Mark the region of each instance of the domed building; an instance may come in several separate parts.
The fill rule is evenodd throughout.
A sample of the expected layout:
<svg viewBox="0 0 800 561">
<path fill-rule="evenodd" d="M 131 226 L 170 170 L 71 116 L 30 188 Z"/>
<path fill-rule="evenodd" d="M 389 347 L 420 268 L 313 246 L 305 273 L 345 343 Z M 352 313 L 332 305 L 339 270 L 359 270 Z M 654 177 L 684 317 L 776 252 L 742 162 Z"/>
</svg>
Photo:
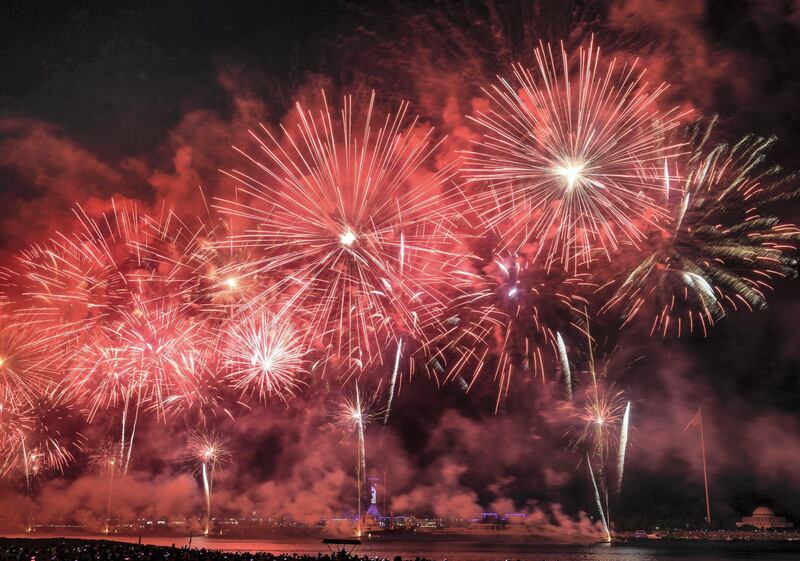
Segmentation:
<svg viewBox="0 0 800 561">
<path fill-rule="evenodd" d="M 743 517 L 740 522 L 735 523 L 737 527 L 754 527 L 761 530 L 778 529 L 783 529 L 792 528 L 793 524 L 786 521 L 784 517 L 775 516 L 774 512 L 769 508 L 761 506 L 755 509 L 752 516 Z"/>
</svg>

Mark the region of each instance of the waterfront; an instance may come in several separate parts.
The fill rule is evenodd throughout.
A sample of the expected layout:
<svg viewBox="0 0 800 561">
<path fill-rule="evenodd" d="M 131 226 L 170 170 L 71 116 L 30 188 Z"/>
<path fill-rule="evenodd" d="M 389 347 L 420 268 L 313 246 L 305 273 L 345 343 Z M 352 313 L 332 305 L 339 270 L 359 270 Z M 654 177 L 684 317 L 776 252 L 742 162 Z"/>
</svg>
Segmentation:
<svg viewBox="0 0 800 561">
<path fill-rule="evenodd" d="M 788 561 L 800 558 L 800 543 L 796 542 L 689 541 L 653 540 L 622 544 L 584 544 L 516 543 L 512 541 L 451 539 L 447 540 L 420 539 L 415 541 L 405 540 L 380 539 L 366 541 L 353 552 L 358 555 L 391 560 L 398 556 L 406 560 L 422 557 L 436 561 L 500 561 L 509 560 L 532 561 L 653 561 L 671 560 L 726 561 L 756 558 L 765 561 Z M 211 549 L 228 552 L 266 552 L 274 554 L 289 554 L 314 555 L 328 552 L 328 547 L 316 539 L 231 539 L 192 537 L 192 547 Z M 141 544 L 183 547 L 188 544 L 189 537 L 143 536 Z M 134 543 L 138 542 L 139 536 L 114 536 L 113 540 Z M 99 535 L 75 535 L 69 539 L 106 539 Z M 5 535 L 9 538 L 28 538 L 25 534 Z M 36 538 L 58 538 L 59 536 L 41 534 Z"/>
</svg>

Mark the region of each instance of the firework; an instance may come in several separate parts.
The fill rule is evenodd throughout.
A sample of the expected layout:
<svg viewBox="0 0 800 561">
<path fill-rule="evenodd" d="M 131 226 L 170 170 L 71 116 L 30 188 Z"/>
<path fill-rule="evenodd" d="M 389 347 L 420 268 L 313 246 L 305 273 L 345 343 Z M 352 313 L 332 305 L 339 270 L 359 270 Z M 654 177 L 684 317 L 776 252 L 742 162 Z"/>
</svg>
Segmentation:
<svg viewBox="0 0 800 561">
<path fill-rule="evenodd" d="M 17 404 L 0 401 L 0 476 L 7 475 L 17 464 L 20 454 L 21 445 L 34 422 L 31 416 L 29 407 L 21 407 Z"/>
<path fill-rule="evenodd" d="M 60 343 L 58 339 L 39 334 L 33 324 L 22 318 L 12 318 L 6 315 L 0 321 L 0 402 L 10 407 L 25 407 L 36 393 L 43 390 L 55 376 L 57 371 L 55 363 Z"/>
<path fill-rule="evenodd" d="M 585 332 L 588 352 L 588 368 L 585 374 L 586 383 L 575 401 L 563 404 L 571 415 L 574 423 L 570 430 L 572 437 L 571 448 L 585 450 L 586 458 L 595 491 L 597 502 L 607 534 L 611 520 L 609 480 L 607 466 L 612 451 L 616 448 L 616 480 L 615 493 L 620 494 L 625 453 L 627 446 L 630 412 L 630 402 L 624 399 L 624 394 L 615 387 L 608 379 L 615 351 L 602 357 L 598 365 L 595 360 L 594 345 L 588 322 L 588 311 L 585 311 L 587 320 Z"/>
<path fill-rule="evenodd" d="M 678 335 L 700 329 L 704 332 L 731 309 L 764 309 L 771 279 L 796 276 L 797 262 L 794 253 L 800 237 L 800 227 L 782 222 L 770 209 L 781 202 L 795 198 L 798 192 L 793 186 L 795 176 L 784 176 L 777 167 L 764 165 L 766 153 L 774 139 L 747 137 L 734 145 L 710 143 L 711 127 L 696 126 L 691 137 L 692 153 L 681 160 L 680 197 L 673 197 L 675 221 L 664 235 L 656 240 L 644 257 L 617 287 L 604 310 L 619 310 L 625 323 L 631 322 L 639 313 L 652 312 L 651 334 Z"/>
<path fill-rule="evenodd" d="M 119 447 L 119 443 L 110 438 L 106 438 L 88 454 L 88 459 L 90 467 L 96 472 L 103 474 L 114 471 L 117 463 L 117 454 Z"/>
<path fill-rule="evenodd" d="M 224 468 L 229 462 L 231 458 L 231 453 L 228 448 L 228 439 L 224 435 L 214 432 L 195 433 L 191 436 L 189 444 L 189 460 L 202 478 L 206 508 L 206 513 L 204 525 L 204 535 L 208 535 L 210 530 L 211 516 L 211 500 L 215 473 Z"/>
<path fill-rule="evenodd" d="M 72 411 L 71 403 L 57 387 L 51 386 L 43 389 L 37 389 L 35 393 L 23 402 L 13 403 L 7 406 L 0 401 L 0 428 L 2 435 L 0 442 L 0 474 L 7 474 L 14 470 L 24 479 L 26 492 L 31 507 L 28 513 L 27 531 L 33 531 L 35 524 L 35 513 L 32 502 L 36 482 L 54 471 L 62 473 L 67 464 L 73 460 L 72 448 L 79 448 L 78 440 L 81 434 L 73 435 L 67 431 L 69 418 Z"/>
<path fill-rule="evenodd" d="M 226 377 L 233 387 L 248 395 L 256 395 L 261 402 L 271 397 L 276 397 L 284 402 L 294 395 L 300 384 L 297 377 L 305 370 L 305 361 L 303 347 L 297 334 L 289 322 L 281 317 L 271 315 L 263 311 L 233 325 L 225 351 Z"/>
<path fill-rule="evenodd" d="M 37 461 L 40 473 L 44 470 L 63 472 L 66 466 L 74 461 L 73 450 L 81 449 L 82 434 L 73 434 L 70 430 L 70 426 L 76 419 L 76 403 L 57 386 L 51 386 L 36 393 L 30 401 L 28 416 L 31 422 L 25 434 L 25 440 L 29 449 L 36 451 L 38 456 Z"/>
<path fill-rule="evenodd" d="M 133 306 L 132 310 L 120 310 L 118 320 L 104 324 L 96 337 L 82 345 L 68 369 L 69 390 L 85 402 L 90 422 L 100 409 L 121 408 L 120 468 L 122 474 L 127 473 L 138 419 L 143 408 L 154 411 L 162 419 L 173 395 L 185 395 L 192 383 L 193 375 L 187 371 L 187 366 L 193 365 L 192 355 L 201 353 L 207 335 L 201 321 L 183 316 L 175 305 L 151 301 Z"/>
<path fill-rule="evenodd" d="M 103 406 L 116 405 L 118 399 L 132 392 L 142 402 L 161 412 L 166 399 L 174 388 L 187 384 L 186 366 L 194 363 L 188 358 L 201 350 L 206 335 L 202 322 L 184 317 L 174 305 L 156 303 L 146 304 L 142 302 L 134 306 L 132 310 L 121 312 L 120 320 L 105 326 L 101 335 L 86 348 L 87 357 L 76 363 L 74 386 L 91 385 L 96 381 L 95 373 L 99 371 L 103 374 L 100 384 L 94 384 L 89 398 L 92 412 Z"/>
<path fill-rule="evenodd" d="M 576 307 L 577 293 L 591 283 L 584 274 L 567 278 L 545 275 L 522 256 L 495 256 L 489 263 L 468 262 L 454 273 L 453 287 L 456 292 L 445 320 L 443 333 L 430 345 L 437 350 L 427 364 L 437 374 L 440 370 L 448 381 L 471 372 L 468 389 L 472 387 L 483 370 L 492 368 L 492 375 L 498 386 L 496 408 L 508 392 L 514 372 L 520 372 L 529 377 L 541 376 L 544 382 L 546 375 L 545 361 L 557 347 L 557 335 L 552 326 L 566 328 L 575 324 L 578 315 Z"/>
<path fill-rule="evenodd" d="M 190 293 L 189 298 L 193 305 L 207 315 L 218 320 L 231 319 L 239 308 L 245 306 L 259 295 L 262 278 L 253 267 L 254 257 L 250 248 L 235 244 L 230 235 L 232 227 L 219 220 L 217 226 L 213 228 L 203 225 L 190 236 L 183 236 L 182 241 L 183 260 L 191 273 Z M 186 232 L 193 232 L 187 228 Z"/>
<path fill-rule="evenodd" d="M 60 471 L 73 459 L 61 431 L 72 410 L 72 405 L 64 394 L 52 383 L 57 371 L 54 365 L 60 345 L 54 344 L 46 336 L 39 338 L 31 324 L 16 323 L 0 326 L 0 430 L 0 453 L 2 457 L 0 464 L 0 474 L 5 473 L 16 466 L 22 467 L 27 481 L 46 470 L 54 469 Z"/>
<path fill-rule="evenodd" d="M 577 422 L 577 432 L 574 443 L 576 446 L 587 445 L 591 451 L 593 456 L 599 458 L 603 466 L 605 455 L 616 443 L 626 403 L 623 399 L 623 393 L 617 390 L 612 386 L 596 383 L 586 390 L 583 399 L 576 412 Z"/>
<path fill-rule="evenodd" d="M 130 459 L 130 450 L 140 409 L 144 406 L 163 414 L 165 398 L 188 378 L 181 367 L 187 354 L 195 352 L 203 337 L 202 320 L 192 317 L 186 297 L 192 276 L 181 260 L 184 243 L 178 243 L 186 228 L 167 210 L 158 219 L 142 213 L 133 205 L 117 206 L 112 200 L 112 212 L 93 219 L 80 209 L 76 210 L 80 230 L 73 236 L 61 235 L 22 254 L 20 284 L 31 306 L 21 308 L 45 340 L 68 342 L 70 352 L 53 354 L 57 369 L 66 373 L 64 388 L 68 394 L 83 403 L 90 422 L 100 410 L 121 407 L 120 469 L 125 473 Z"/>
<path fill-rule="evenodd" d="M 405 126 L 407 104 L 381 122 L 374 121 L 374 93 L 363 115 L 353 111 L 352 98 L 346 97 L 339 119 L 333 117 L 325 101 L 318 115 L 297 105 L 299 124 L 296 136 L 284 129 L 283 143 L 263 127 L 266 140 L 252 134 L 268 158 L 267 164 L 248 158 L 258 168 L 257 177 L 237 170 L 227 172 L 240 183 L 237 198 L 248 202 L 220 201 L 221 211 L 252 222 L 253 226 L 232 237 L 233 246 L 251 249 L 254 255 L 250 275 L 259 274 L 265 279 L 254 302 L 281 300 L 296 321 L 304 322 L 303 339 L 305 346 L 319 348 L 347 370 L 360 370 L 374 361 L 381 361 L 385 341 L 395 341 L 403 334 L 423 335 L 422 327 L 432 315 L 437 303 L 435 265 L 446 259 L 451 237 L 447 206 L 438 191 L 448 172 L 434 173 L 424 168 L 434 148 L 430 131 L 420 132 L 415 121 Z"/>
<path fill-rule="evenodd" d="M 97 236 L 89 222 L 84 222 L 84 234 L 72 237 L 61 235 L 44 244 L 38 244 L 20 253 L 19 258 L 21 269 L 19 282 L 27 303 L 27 311 L 32 317 L 32 322 L 43 328 L 58 329 L 69 329 L 71 335 L 83 332 L 90 332 L 93 327 L 114 312 L 115 305 L 120 304 L 125 297 L 125 279 L 115 265 L 112 255 L 112 247 L 106 243 L 106 239 Z"/>
<path fill-rule="evenodd" d="M 204 427 L 223 415 L 233 420 L 234 416 L 231 406 L 231 385 L 224 369 L 224 357 L 219 348 L 215 345 L 198 352 L 183 355 L 181 369 L 186 375 L 186 381 L 173 389 L 164 401 L 164 411 L 166 416 L 172 418 L 181 418 L 191 423 L 196 419 Z"/>
<path fill-rule="evenodd" d="M 357 382 L 353 399 L 345 398 L 339 403 L 334 414 L 334 422 L 345 432 L 355 432 L 357 436 L 357 454 L 358 458 L 357 465 L 358 507 L 358 535 L 361 531 L 361 522 L 362 500 L 366 478 L 366 454 L 365 427 L 382 414 L 373 408 L 374 398 L 367 398 L 363 396 Z"/>
<path fill-rule="evenodd" d="M 589 265 L 596 250 L 609 256 L 624 243 L 637 244 L 647 238 L 647 232 L 666 216 L 660 204 L 670 179 L 664 175 L 665 166 L 682 148 L 668 143 L 669 134 L 680 122 L 676 111 L 662 112 L 655 106 L 666 85 L 648 86 L 635 63 L 629 66 L 601 60 L 599 49 L 592 44 L 578 52 L 577 70 L 562 47 L 559 64 L 550 46 L 541 45 L 535 52 L 538 72 L 519 66 L 514 67 L 514 82 L 503 79 L 485 92 L 495 106 L 488 113 L 479 113 L 473 120 L 487 132 L 465 155 L 464 172 L 469 182 L 480 182 L 483 190 L 478 196 L 492 222 L 526 234 L 524 242 L 536 241 L 539 245 L 536 254 L 542 256 L 548 268 L 557 261 L 570 270 Z"/>
<path fill-rule="evenodd" d="M 112 439 L 106 438 L 89 456 L 89 463 L 92 469 L 101 474 L 107 474 L 108 478 L 106 510 L 106 524 L 104 530 L 105 535 L 110 533 L 111 523 L 111 515 L 114 480 L 119 461 L 119 457 L 120 444 Z"/>
<path fill-rule="evenodd" d="M 169 208 L 149 215 L 126 203 L 97 218 L 76 209 L 78 233 L 53 237 L 20 253 L 16 273 L 0 275 L 23 299 L 4 308 L 0 324 L 0 474 L 24 474 L 30 499 L 38 477 L 65 470 L 80 442 L 68 434 L 73 412 L 80 409 L 89 423 L 105 413 L 117 425 L 118 437 L 103 442 L 90 458 L 91 466 L 108 477 L 106 532 L 110 530 L 114 484 L 128 472 L 140 414 L 154 414 L 158 422 L 174 417 L 206 427 L 222 415 L 233 418 L 232 401 L 288 401 L 326 365 L 354 383 L 354 394 L 340 399 L 335 422 L 356 437 L 359 525 L 366 480 L 366 427 L 379 417 L 387 424 L 397 389 L 420 361 L 437 382 L 455 381 L 465 392 L 489 373 L 497 385 L 496 413 L 516 377 L 546 383 L 547 371 L 557 367 L 558 407 L 572 415 L 571 446 L 584 452 L 606 538 L 610 539 L 608 461 L 616 451 L 616 494 L 621 493 L 632 406 L 609 380 L 607 362 L 596 372 L 586 293 L 600 294 L 594 279 L 615 292 L 603 309 L 622 313 L 623 324 L 652 311 L 652 332 L 664 335 L 705 329 L 731 310 L 764 308 L 771 280 L 795 275 L 800 228 L 782 222 L 770 208 L 797 195 L 777 168 L 763 165 L 771 139 L 747 138 L 733 145 L 710 143 L 711 129 L 697 129 L 686 143 L 674 134 L 682 115 L 656 107 L 666 86 L 646 84 L 638 67 L 603 61 L 592 43 L 573 60 L 543 44 L 535 53 L 537 69 L 515 67 L 513 80 L 503 80 L 486 91 L 493 108 L 473 119 L 486 133 L 465 154 L 467 186 L 449 185 L 451 166 L 438 167 L 433 132 L 407 116 L 407 103 L 385 118 L 377 117 L 374 94 L 361 112 L 348 96 L 340 113 L 330 111 L 325 98 L 319 111 L 296 106 L 297 129 L 252 134 L 264 159 L 240 152 L 254 169 L 226 171 L 238 183 L 235 196 L 217 202 L 229 221 L 184 222 Z M 188 460 L 202 482 L 205 502 L 204 533 L 210 530 L 214 476 L 231 460 L 225 437 L 213 431 L 192 434 Z M 589 365 L 582 373 L 567 353 L 575 349 L 574 330 L 587 334 Z M 366 372 L 381 372 L 373 397 L 364 395 Z M 586 270 L 599 255 L 612 261 L 607 270 Z M 379 392 L 386 410 L 372 408 Z"/>
<path fill-rule="evenodd" d="M 124 204 L 119 206 L 112 199 L 112 211 L 97 218 L 90 217 L 81 207 L 75 210 L 79 228 L 75 235 L 59 234 L 48 242 L 36 245 L 20 254 L 21 272 L 19 276 L 20 288 L 31 306 L 22 310 L 33 317 L 29 321 L 74 337 L 92 338 L 95 329 L 114 319 L 119 311 L 130 308 L 137 300 L 169 296 L 180 299 L 189 275 L 181 262 L 181 246 L 178 242 L 186 229 L 171 212 L 165 211 L 158 218 L 140 213 L 136 205 Z"/>
<path fill-rule="evenodd" d="M 200 352 L 206 335 L 202 322 L 183 317 L 173 305 L 143 305 L 135 307 L 134 313 L 125 313 L 122 320 L 114 329 L 110 338 L 115 348 L 114 363 L 109 367 L 119 373 L 120 377 L 130 382 L 126 389 L 127 408 L 132 397 L 135 401 L 135 415 L 129 442 L 124 474 L 130 460 L 131 447 L 140 405 L 147 405 L 158 413 L 163 414 L 168 398 L 176 390 L 182 392 L 192 381 L 185 367 L 192 364 L 191 355 Z"/>
</svg>

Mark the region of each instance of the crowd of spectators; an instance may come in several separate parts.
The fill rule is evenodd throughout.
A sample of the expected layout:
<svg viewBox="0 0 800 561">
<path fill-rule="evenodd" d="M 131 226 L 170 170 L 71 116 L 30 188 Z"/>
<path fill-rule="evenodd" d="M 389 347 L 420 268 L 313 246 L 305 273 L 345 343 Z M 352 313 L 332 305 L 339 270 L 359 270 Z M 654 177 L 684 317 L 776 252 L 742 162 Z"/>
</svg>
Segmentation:
<svg viewBox="0 0 800 561">
<path fill-rule="evenodd" d="M 265 552 L 228 552 L 216 550 L 181 547 L 170 547 L 143 545 L 102 540 L 40 539 L 0 539 L 0 561 L 205 561 L 388 561 L 387 559 L 366 557 L 342 550 L 314 555 L 300 554 L 276 554 Z M 418 556 L 414 561 L 430 561 Z M 395 557 L 393 561 L 404 561 L 399 557 Z"/>
</svg>

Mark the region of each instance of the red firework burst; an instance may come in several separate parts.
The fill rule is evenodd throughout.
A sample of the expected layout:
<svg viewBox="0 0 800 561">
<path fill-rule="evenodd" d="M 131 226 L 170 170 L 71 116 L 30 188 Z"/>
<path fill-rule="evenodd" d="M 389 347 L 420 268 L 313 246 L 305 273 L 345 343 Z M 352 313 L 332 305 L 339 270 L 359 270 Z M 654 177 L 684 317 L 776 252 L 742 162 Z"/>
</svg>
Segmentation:
<svg viewBox="0 0 800 561">
<path fill-rule="evenodd" d="M 536 49 L 537 71 L 516 65 L 513 81 L 504 80 L 484 91 L 495 106 L 473 119 L 486 132 L 465 155 L 464 173 L 469 181 L 481 183 L 476 203 L 484 207 L 488 222 L 523 233 L 523 243 L 535 241 L 547 267 L 557 262 L 569 270 L 588 265 L 598 250 L 609 256 L 624 243 L 638 244 L 646 238 L 646 230 L 666 216 L 661 204 L 668 181 L 668 164 L 681 150 L 680 144 L 669 144 L 669 134 L 680 122 L 676 111 L 661 112 L 656 104 L 666 85 L 649 87 L 635 63 L 631 66 L 601 61 L 600 50 L 591 44 L 578 52 L 577 69 L 562 47 L 559 64 L 549 44 Z"/>
<path fill-rule="evenodd" d="M 340 363 L 347 371 L 381 360 L 385 343 L 407 333 L 423 336 L 420 326 L 428 322 L 439 301 L 437 267 L 446 257 L 452 234 L 445 200 L 438 193 L 448 171 L 436 173 L 425 168 L 433 148 L 430 130 L 421 133 L 415 121 L 405 126 L 407 104 L 381 122 L 374 122 L 374 95 L 363 113 L 354 112 L 349 96 L 338 119 L 333 116 L 325 102 L 319 114 L 296 107 L 300 123 L 296 136 L 283 128 L 284 138 L 279 141 L 264 127 L 265 140 L 253 134 L 268 159 L 266 165 L 251 157 L 258 170 L 258 176 L 234 170 L 227 173 L 241 183 L 236 201 L 221 201 L 222 212 L 252 221 L 253 225 L 231 239 L 236 246 L 251 249 L 255 257 L 250 275 L 261 275 L 260 293 L 252 303 L 281 300 L 276 309 L 290 310 L 295 320 L 302 323 L 303 343 L 323 350 L 332 361 Z"/>
</svg>

